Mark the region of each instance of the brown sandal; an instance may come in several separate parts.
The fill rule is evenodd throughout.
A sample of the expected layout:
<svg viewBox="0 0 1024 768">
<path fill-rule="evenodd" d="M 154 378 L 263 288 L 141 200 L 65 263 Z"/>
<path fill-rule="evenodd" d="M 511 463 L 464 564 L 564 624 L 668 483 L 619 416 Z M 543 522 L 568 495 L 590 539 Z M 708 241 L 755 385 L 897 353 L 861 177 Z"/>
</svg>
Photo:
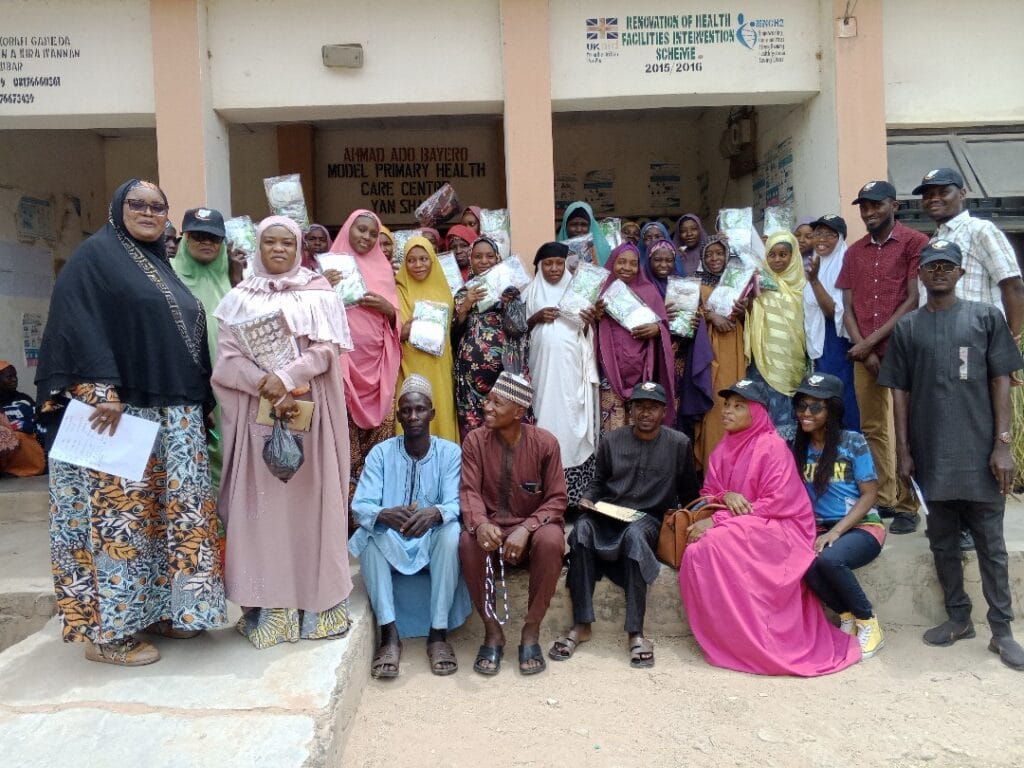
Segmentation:
<svg viewBox="0 0 1024 768">
<path fill-rule="evenodd" d="M 548 657 L 553 660 L 558 661 L 564 661 L 570 659 L 583 641 L 579 641 L 568 634 L 555 640 L 548 652 Z"/>
<path fill-rule="evenodd" d="M 164 620 L 156 622 L 145 629 L 147 633 L 172 639 L 191 639 L 196 637 L 202 633 L 202 630 L 185 630 L 175 628 L 170 621 Z"/>
<path fill-rule="evenodd" d="M 371 677 L 378 679 L 385 679 L 394 678 L 399 675 L 400 667 L 400 661 L 402 649 L 401 642 L 397 645 L 390 645 L 380 646 L 375 655 L 371 664 Z"/>
<path fill-rule="evenodd" d="M 648 668 L 654 666 L 654 649 L 653 644 L 649 639 L 642 637 L 638 637 L 632 644 L 630 648 L 630 665 L 634 668 Z"/>
<path fill-rule="evenodd" d="M 448 641 L 435 641 L 427 644 L 426 650 L 432 673 L 439 676 L 445 676 L 453 674 L 458 670 L 458 665 L 456 656 L 452 647 Z"/>
<path fill-rule="evenodd" d="M 89 642 L 85 649 L 85 658 L 92 661 L 122 666 L 141 666 L 151 664 L 160 659 L 160 654 L 154 646 L 147 642 L 139 640 L 133 636 L 129 636 L 120 641 L 100 644 Z"/>
</svg>

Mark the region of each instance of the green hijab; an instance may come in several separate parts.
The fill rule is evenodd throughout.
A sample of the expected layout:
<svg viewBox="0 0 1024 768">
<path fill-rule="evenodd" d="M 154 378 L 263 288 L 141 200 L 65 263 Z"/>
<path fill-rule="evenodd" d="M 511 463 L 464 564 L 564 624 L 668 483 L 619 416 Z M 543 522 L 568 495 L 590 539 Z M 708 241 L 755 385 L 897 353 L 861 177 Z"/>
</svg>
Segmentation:
<svg viewBox="0 0 1024 768">
<path fill-rule="evenodd" d="M 231 289 L 228 273 L 229 266 L 226 241 L 222 242 L 217 256 L 210 264 L 204 265 L 195 260 L 188 247 L 187 237 L 183 235 L 176 254 L 171 261 L 174 270 L 189 289 L 200 301 L 206 310 L 207 320 L 206 327 L 212 363 L 216 358 L 217 351 L 218 325 L 213 316 L 213 311 L 222 299 Z"/>
</svg>

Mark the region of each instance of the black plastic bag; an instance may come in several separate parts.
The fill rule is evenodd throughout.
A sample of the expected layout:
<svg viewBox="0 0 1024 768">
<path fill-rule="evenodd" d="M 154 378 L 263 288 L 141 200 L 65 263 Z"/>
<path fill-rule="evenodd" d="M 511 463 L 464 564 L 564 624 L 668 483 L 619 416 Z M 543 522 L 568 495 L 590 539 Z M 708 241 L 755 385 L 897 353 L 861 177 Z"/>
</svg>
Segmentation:
<svg viewBox="0 0 1024 768">
<path fill-rule="evenodd" d="M 263 459 L 273 475 L 283 482 L 287 483 L 303 464 L 304 456 L 302 441 L 302 437 L 291 432 L 287 426 L 287 422 L 275 416 L 272 434 L 266 438 L 263 453 Z"/>
</svg>

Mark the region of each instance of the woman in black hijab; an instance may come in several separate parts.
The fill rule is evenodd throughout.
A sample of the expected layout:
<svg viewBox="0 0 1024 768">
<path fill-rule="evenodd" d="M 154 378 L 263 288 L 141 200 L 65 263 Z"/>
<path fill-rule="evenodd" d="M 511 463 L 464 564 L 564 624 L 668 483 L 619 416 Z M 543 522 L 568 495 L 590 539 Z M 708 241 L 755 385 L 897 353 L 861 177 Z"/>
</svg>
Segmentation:
<svg viewBox="0 0 1024 768">
<path fill-rule="evenodd" d="M 86 659 L 130 666 L 158 661 L 157 648 L 134 637 L 140 631 L 181 639 L 225 622 L 225 606 L 215 504 L 211 488 L 203 418 L 213 406 L 203 306 L 181 282 L 165 257 L 164 230 L 168 208 L 165 195 L 155 184 L 134 179 L 122 184 L 113 195 L 107 224 L 78 247 L 58 277 L 53 292 L 35 381 L 44 411 L 60 410 L 72 397 L 96 408 L 89 420 L 97 432 L 114 434 L 123 412 L 161 424 L 143 479 L 137 482 L 58 461 L 50 461 L 51 547 L 57 602 L 65 641 L 87 641 Z"/>
</svg>

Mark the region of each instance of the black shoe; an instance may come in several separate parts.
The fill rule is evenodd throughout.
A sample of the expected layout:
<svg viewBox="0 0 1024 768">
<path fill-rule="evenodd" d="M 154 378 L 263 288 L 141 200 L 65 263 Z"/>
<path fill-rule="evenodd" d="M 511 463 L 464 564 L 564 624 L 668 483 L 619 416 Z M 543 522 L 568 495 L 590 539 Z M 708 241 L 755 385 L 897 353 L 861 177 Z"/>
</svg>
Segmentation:
<svg viewBox="0 0 1024 768">
<path fill-rule="evenodd" d="M 897 513 L 894 507 L 888 506 L 878 506 L 877 509 L 881 518 L 886 519 L 890 519 L 895 517 Z"/>
<path fill-rule="evenodd" d="M 889 532 L 893 534 L 906 534 L 916 532 L 920 519 L 920 515 L 916 512 L 897 512 L 889 526 Z"/>
<path fill-rule="evenodd" d="M 993 636 L 988 647 L 991 652 L 999 654 L 1002 661 L 1006 666 L 1018 671 L 1024 671 L 1024 649 L 1010 636 Z"/>
<path fill-rule="evenodd" d="M 975 543 L 972 535 L 969 530 L 962 529 L 960 533 L 959 542 L 959 547 L 961 551 L 971 551 L 975 550 Z"/>
<path fill-rule="evenodd" d="M 960 622 L 949 620 L 926 631 L 923 636 L 923 641 L 928 645 L 944 647 L 951 645 L 959 640 L 973 638 L 976 634 L 973 623 L 969 619 L 965 622 Z"/>
</svg>

